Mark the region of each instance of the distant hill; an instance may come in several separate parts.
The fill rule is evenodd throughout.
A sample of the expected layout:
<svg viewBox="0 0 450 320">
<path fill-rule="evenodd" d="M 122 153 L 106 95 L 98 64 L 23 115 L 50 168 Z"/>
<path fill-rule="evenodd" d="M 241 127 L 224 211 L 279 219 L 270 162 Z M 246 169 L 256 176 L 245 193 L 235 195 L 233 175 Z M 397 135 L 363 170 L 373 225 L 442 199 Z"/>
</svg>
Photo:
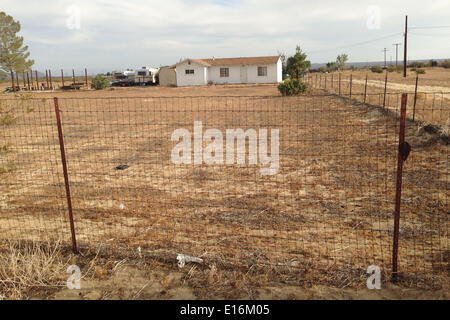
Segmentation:
<svg viewBox="0 0 450 320">
<path fill-rule="evenodd" d="M 365 67 L 368 66 L 373 66 L 375 65 L 384 66 L 384 61 L 374 61 L 370 62 L 347 62 L 347 67 L 351 67 L 353 66 L 359 68 Z M 408 64 L 414 62 L 420 62 L 427 63 L 431 60 L 435 60 L 439 62 L 443 61 L 448 59 L 424 59 L 422 60 L 408 60 Z M 326 63 L 312 63 L 311 66 L 312 69 L 316 69 L 327 66 L 326 65 Z M 387 66 L 391 65 L 391 60 L 386 62 Z M 400 64 L 404 63 L 403 62 L 402 58 L 401 60 L 399 59 L 398 63 Z M 395 65 L 395 60 L 394 62 L 393 60 L 392 65 Z"/>
</svg>

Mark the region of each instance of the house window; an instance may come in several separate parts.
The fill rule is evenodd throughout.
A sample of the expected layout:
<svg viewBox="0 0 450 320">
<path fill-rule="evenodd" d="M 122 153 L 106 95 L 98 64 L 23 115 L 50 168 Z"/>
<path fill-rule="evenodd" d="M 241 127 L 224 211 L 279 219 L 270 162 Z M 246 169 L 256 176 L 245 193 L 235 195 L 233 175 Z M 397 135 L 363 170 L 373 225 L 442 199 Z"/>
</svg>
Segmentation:
<svg viewBox="0 0 450 320">
<path fill-rule="evenodd" d="M 267 76 L 267 67 L 265 66 L 263 67 L 258 67 L 258 76 Z"/>
<path fill-rule="evenodd" d="M 194 69 L 186 69 L 185 72 L 186 75 L 190 74 L 194 74 Z"/>
<path fill-rule="evenodd" d="M 229 68 L 220 68 L 220 77 L 229 77 Z"/>
</svg>

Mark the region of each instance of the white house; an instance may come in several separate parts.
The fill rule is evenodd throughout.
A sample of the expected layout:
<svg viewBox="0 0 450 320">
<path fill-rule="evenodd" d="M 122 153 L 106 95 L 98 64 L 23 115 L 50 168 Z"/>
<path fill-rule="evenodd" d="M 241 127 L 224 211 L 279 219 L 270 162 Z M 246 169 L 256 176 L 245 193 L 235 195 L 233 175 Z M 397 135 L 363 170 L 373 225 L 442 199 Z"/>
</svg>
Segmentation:
<svg viewBox="0 0 450 320">
<path fill-rule="evenodd" d="M 226 83 L 230 84 L 261 83 L 274 83 L 282 81 L 282 64 L 280 56 L 267 56 L 265 57 L 252 57 L 230 58 L 196 59 L 187 59 L 176 64 L 176 68 L 177 86 L 190 86 L 205 85 L 209 83 L 222 84 Z"/>
</svg>

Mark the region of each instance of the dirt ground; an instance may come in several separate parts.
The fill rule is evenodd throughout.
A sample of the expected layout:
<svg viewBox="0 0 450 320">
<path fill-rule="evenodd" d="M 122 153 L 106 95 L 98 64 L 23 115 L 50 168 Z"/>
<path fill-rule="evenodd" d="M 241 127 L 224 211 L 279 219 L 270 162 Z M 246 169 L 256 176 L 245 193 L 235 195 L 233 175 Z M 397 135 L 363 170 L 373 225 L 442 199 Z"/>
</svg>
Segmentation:
<svg viewBox="0 0 450 320">
<path fill-rule="evenodd" d="M 425 70 L 426 74 L 419 74 L 419 80 L 418 84 L 420 92 L 422 87 L 437 87 L 433 92 L 440 91 L 450 92 L 450 69 L 446 69 L 441 67 L 428 67 L 426 68 L 420 68 Z M 403 77 L 403 72 L 388 72 L 388 81 L 401 85 L 409 92 L 414 92 L 415 81 L 417 73 L 408 68 L 406 78 Z M 379 74 L 380 73 L 375 73 L 369 70 L 345 70 L 342 75 L 349 76 L 351 73 L 357 79 L 363 80 L 367 74 L 369 79 L 384 82 L 385 78 L 385 73 Z"/>
<path fill-rule="evenodd" d="M 378 300 L 387 299 L 391 300 L 410 299 L 416 300 L 439 299 L 449 299 L 448 286 L 438 290 L 427 290 L 415 288 L 405 288 L 383 279 L 381 289 L 369 290 L 366 286 L 367 275 L 361 277 L 357 285 L 352 287 L 335 287 L 319 284 L 293 284 L 275 272 L 263 273 L 253 270 L 241 272 L 231 269 L 217 269 L 216 265 L 188 264 L 180 269 L 175 262 L 169 259 L 162 261 L 147 257 L 136 252 L 122 256 L 101 255 L 98 249 L 82 250 L 80 255 L 73 255 L 67 250 L 53 244 L 30 248 L 26 244 L 12 243 L 5 245 L 1 242 L 0 287 L 0 299 L 59 300 L 161 300 L 233 299 L 276 300 L 280 299 L 287 300 Z M 80 268 L 80 288 L 69 289 L 67 282 L 70 276 L 67 271 L 68 267 L 74 265 Z"/>
<path fill-rule="evenodd" d="M 443 297 L 449 257 L 448 184 L 448 139 L 433 127 L 407 122 L 406 138 L 413 150 L 405 165 L 400 236 L 399 263 L 404 276 L 399 288 L 389 287 L 376 293 L 363 290 L 366 268 L 375 263 L 388 273 L 391 261 L 397 154 L 398 120 L 394 114 L 380 108 L 326 95 L 283 98 L 278 95 L 274 85 L 252 86 L 216 86 L 196 88 L 128 88 L 98 91 L 36 93 L 33 98 L 25 97 L 1 102 L 18 117 L 0 133 L 11 145 L 1 152 L 0 164 L 4 169 L 0 183 L 0 238 L 29 240 L 70 239 L 53 102 L 52 97 L 59 96 L 78 242 L 82 244 L 122 244 L 134 250 L 140 248 L 175 257 L 178 252 L 203 258 L 207 267 L 190 267 L 187 276 L 173 266 L 153 274 L 147 267 L 137 268 L 135 262 L 121 270 L 110 260 L 104 279 L 88 279 L 85 292 L 61 291 L 62 297 L 125 298 L 169 298 L 173 297 L 222 298 L 260 297 L 287 298 L 341 297 L 345 298 L 368 297 L 381 298 L 411 296 L 426 298 L 429 292 L 435 297 Z M 202 121 L 204 129 L 216 128 L 223 132 L 228 128 L 280 129 L 280 170 L 275 176 L 260 176 L 261 165 L 174 165 L 170 159 L 172 147 L 171 134 L 176 129 L 185 128 L 192 132 L 194 120 Z M 121 296 L 107 288 L 122 287 L 127 276 L 135 278 Z M 162 277 L 170 283 L 187 283 L 191 286 L 167 286 L 154 279 Z M 261 270 L 250 280 L 246 278 L 253 269 Z M 120 164 L 130 165 L 126 170 L 114 170 Z M 231 286 L 238 286 L 240 290 L 228 292 Z M 423 287 L 431 291 L 413 291 Z M 202 290 L 217 287 L 209 293 Z M 214 268 L 220 275 L 216 280 Z"/>
<path fill-rule="evenodd" d="M 237 85 L 215 85 L 209 86 L 176 88 L 170 87 L 151 86 L 135 87 L 113 87 L 103 90 L 95 90 L 84 87 L 80 90 L 64 91 L 57 90 L 49 91 L 32 91 L 34 97 L 39 98 L 43 97 L 48 98 L 58 97 L 61 98 L 77 98 L 82 97 L 86 98 L 127 97 L 174 97 L 197 96 L 278 96 L 279 94 L 275 85 L 271 84 Z M 11 86 L 10 82 L 4 81 L 0 83 L 0 92 Z M 53 86 L 58 87 L 61 82 L 55 81 Z"/>
<path fill-rule="evenodd" d="M 313 73 L 308 75 L 305 79 L 312 89 L 320 89 L 325 93 L 339 94 L 345 97 L 352 98 L 361 102 L 383 106 L 392 111 L 399 110 L 400 100 L 400 93 L 408 93 L 408 99 L 407 116 L 411 119 L 413 119 L 442 127 L 446 132 L 450 132 L 450 114 L 449 110 L 450 98 L 450 73 L 449 69 L 439 68 L 425 68 L 427 74 L 419 75 L 417 94 L 415 92 L 416 73 L 409 70 L 405 79 L 402 73 L 394 72 L 387 72 L 387 83 L 386 80 L 386 71 L 380 74 L 371 72 L 370 70 L 346 70 L 342 72 L 322 73 Z M 386 84 L 386 95 L 384 94 L 385 90 L 385 82 Z M 367 88 L 365 85 L 367 75 Z"/>
</svg>

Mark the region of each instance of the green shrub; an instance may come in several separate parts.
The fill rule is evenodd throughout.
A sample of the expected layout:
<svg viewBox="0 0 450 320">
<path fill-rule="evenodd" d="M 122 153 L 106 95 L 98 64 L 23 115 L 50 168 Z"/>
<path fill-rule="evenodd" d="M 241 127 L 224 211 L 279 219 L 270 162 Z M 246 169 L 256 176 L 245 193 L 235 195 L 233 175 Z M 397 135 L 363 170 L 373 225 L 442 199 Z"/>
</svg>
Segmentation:
<svg viewBox="0 0 450 320">
<path fill-rule="evenodd" d="M 446 68 L 450 68 L 450 60 L 445 60 L 439 63 L 440 68 L 441 67 Z"/>
<path fill-rule="evenodd" d="M 438 66 L 438 62 L 435 60 L 432 59 L 428 62 L 428 66 L 431 67 L 436 67 Z"/>
<path fill-rule="evenodd" d="M 413 68 L 424 68 L 425 66 L 425 64 L 421 62 L 413 62 L 409 64 L 408 67 Z"/>
<path fill-rule="evenodd" d="M 383 72 L 383 68 L 381 66 L 375 65 L 377 66 L 371 66 L 370 69 L 372 72 L 377 73 L 381 73 Z"/>
<path fill-rule="evenodd" d="M 415 71 L 417 74 L 425 74 L 426 73 L 425 69 L 416 68 Z"/>
<path fill-rule="evenodd" d="M 98 90 L 108 88 L 110 85 L 110 83 L 108 79 L 104 76 L 99 74 L 94 77 L 91 82 L 91 88 Z"/>
<path fill-rule="evenodd" d="M 387 72 L 401 72 L 403 69 L 403 65 L 399 65 L 395 66 L 396 65 L 390 65 L 392 66 L 388 66 L 387 70 L 389 71 Z"/>
<path fill-rule="evenodd" d="M 288 96 L 297 95 L 306 91 L 308 87 L 309 86 L 300 79 L 299 80 L 295 79 L 288 79 L 278 84 L 278 89 L 283 96 Z"/>
</svg>

